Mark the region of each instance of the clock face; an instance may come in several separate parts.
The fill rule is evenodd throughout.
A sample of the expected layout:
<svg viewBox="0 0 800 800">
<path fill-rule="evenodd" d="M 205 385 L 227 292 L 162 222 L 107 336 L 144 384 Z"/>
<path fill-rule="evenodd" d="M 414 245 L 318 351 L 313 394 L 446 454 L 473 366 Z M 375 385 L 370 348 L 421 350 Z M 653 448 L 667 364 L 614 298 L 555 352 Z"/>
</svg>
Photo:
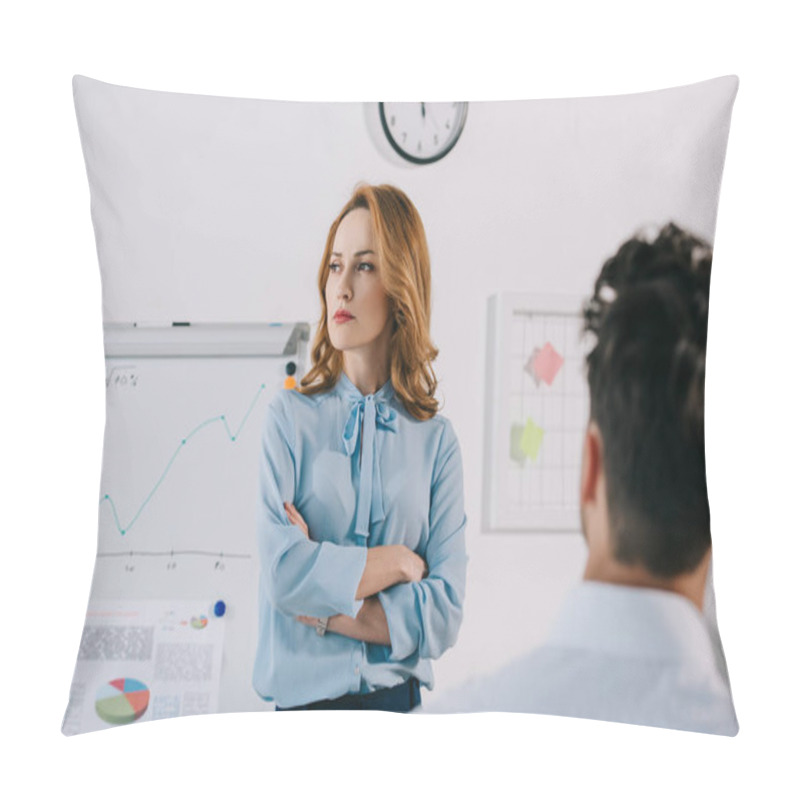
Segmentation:
<svg viewBox="0 0 800 800">
<path fill-rule="evenodd" d="M 381 121 L 384 132 L 395 151 L 409 161 L 418 164 L 432 163 L 440 159 L 453 148 L 463 129 L 467 114 L 467 102 L 414 103 L 404 102 L 379 103 Z"/>
</svg>

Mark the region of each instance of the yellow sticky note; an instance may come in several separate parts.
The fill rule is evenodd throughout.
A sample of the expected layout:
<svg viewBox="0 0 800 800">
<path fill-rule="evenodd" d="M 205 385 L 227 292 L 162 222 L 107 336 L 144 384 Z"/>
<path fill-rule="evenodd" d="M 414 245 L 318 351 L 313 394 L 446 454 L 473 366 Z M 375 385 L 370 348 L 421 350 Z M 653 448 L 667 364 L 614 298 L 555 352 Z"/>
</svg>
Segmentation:
<svg viewBox="0 0 800 800">
<path fill-rule="evenodd" d="M 537 457 L 543 440 L 544 430 L 535 424 L 531 418 L 527 418 L 520 442 L 520 448 L 524 454 L 534 462 Z"/>
</svg>

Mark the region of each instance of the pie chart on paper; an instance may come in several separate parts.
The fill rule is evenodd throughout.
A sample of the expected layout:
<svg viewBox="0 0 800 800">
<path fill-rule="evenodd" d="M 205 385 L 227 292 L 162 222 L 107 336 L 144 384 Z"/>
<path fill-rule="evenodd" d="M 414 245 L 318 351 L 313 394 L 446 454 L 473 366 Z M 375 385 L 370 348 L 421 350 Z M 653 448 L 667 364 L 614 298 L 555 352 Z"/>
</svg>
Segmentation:
<svg viewBox="0 0 800 800">
<path fill-rule="evenodd" d="M 107 723 L 116 725 L 127 724 L 138 720 L 148 708 L 150 696 L 150 691 L 145 684 L 137 680 L 129 678 L 120 678 L 111 681 L 101 686 L 96 694 L 95 709 L 99 717 Z"/>
</svg>

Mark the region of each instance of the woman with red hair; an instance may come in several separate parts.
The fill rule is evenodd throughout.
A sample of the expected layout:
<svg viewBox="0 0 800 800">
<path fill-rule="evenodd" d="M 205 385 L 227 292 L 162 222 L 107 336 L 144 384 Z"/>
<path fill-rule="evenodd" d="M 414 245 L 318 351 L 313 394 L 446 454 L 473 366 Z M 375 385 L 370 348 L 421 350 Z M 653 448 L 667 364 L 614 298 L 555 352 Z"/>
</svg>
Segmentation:
<svg viewBox="0 0 800 800">
<path fill-rule="evenodd" d="M 360 185 L 331 225 L 318 275 L 322 311 L 312 349 L 312 366 L 297 390 L 280 392 L 268 409 L 262 438 L 258 531 L 261 562 L 259 636 L 253 683 L 260 697 L 275 701 L 277 709 L 360 708 L 408 711 L 420 704 L 420 686 L 433 687 L 432 661 L 455 643 L 462 618 L 466 565 L 461 455 L 452 425 L 438 411 L 433 361 L 438 353 L 430 338 L 430 262 L 424 229 L 419 214 L 407 196 L 396 187 Z"/>
</svg>

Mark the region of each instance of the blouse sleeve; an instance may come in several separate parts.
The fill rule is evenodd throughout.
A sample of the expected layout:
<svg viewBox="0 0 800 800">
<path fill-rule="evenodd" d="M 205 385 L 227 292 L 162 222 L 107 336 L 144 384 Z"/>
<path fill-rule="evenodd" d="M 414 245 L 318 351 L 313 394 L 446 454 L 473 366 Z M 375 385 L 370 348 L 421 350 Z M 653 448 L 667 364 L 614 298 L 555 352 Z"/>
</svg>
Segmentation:
<svg viewBox="0 0 800 800">
<path fill-rule="evenodd" d="M 466 580 L 465 517 L 464 508 L 462 463 L 459 445 L 449 420 L 445 422 L 436 461 L 431 489 L 429 539 L 425 554 L 429 575 L 421 581 L 396 585 L 378 594 L 386 616 L 391 640 L 390 661 L 402 661 L 418 651 L 419 657 L 436 659 L 455 643 L 461 623 Z"/>
<path fill-rule="evenodd" d="M 310 541 L 299 528 L 289 523 L 283 503 L 295 501 L 296 473 L 294 424 L 287 399 L 281 392 L 269 406 L 263 428 L 260 455 L 257 530 L 262 576 L 272 606 L 287 615 L 330 616 L 340 613 L 355 617 L 364 602 L 355 597 L 366 563 L 366 548 L 341 546 L 328 542 Z"/>
</svg>

